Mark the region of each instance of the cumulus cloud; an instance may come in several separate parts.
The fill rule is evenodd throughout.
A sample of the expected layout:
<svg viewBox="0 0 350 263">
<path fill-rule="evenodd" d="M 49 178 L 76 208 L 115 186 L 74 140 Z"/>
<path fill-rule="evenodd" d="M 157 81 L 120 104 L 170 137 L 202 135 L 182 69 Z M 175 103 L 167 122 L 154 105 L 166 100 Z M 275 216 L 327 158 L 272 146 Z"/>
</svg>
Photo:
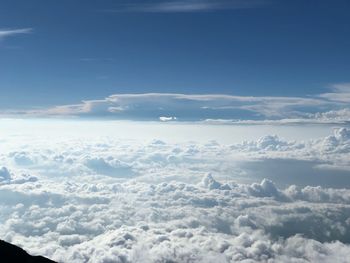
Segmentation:
<svg viewBox="0 0 350 263">
<path fill-rule="evenodd" d="M 329 136 L 307 140 L 290 141 L 276 135 L 266 135 L 256 140 L 250 140 L 232 144 L 223 144 L 215 141 L 170 143 L 164 140 L 134 140 L 111 137 L 69 137 L 55 136 L 49 140 L 36 133 L 11 136 L 2 135 L 0 160 L 4 167 L 0 168 L 0 234 L 5 240 L 21 246 L 33 254 L 40 254 L 61 262 L 210 262 L 214 260 L 220 262 L 345 262 L 350 254 L 350 206 L 350 191 L 344 183 L 333 189 L 331 183 L 321 185 L 320 175 L 331 167 L 345 171 L 344 175 L 349 176 L 350 158 L 350 131 L 346 128 L 336 128 Z M 299 175 L 302 162 L 313 165 L 314 174 L 302 173 L 304 183 L 310 177 L 315 184 L 306 185 L 298 182 L 284 185 L 277 179 L 290 171 L 292 180 Z M 253 177 L 247 182 L 250 170 L 259 173 L 256 165 L 270 165 L 269 161 L 282 168 L 270 170 L 260 179 Z M 328 174 L 333 182 L 337 174 L 333 169 Z M 287 170 L 283 166 L 293 161 Z M 273 180 L 271 174 L 276 176 Z"/>
<path fill-rule="evenodd" d="M 347 204 L 349 200 L 349 190 L 343 190 L 342 196 L 331 190 L 311 187 L 299 189 L 293 186 L 284 191 L 279 189 L 270 181 L 266 180 L 250 185 L 229 183 L 224 187 L 211 176 L 208 185 L 203 186 L 174 182 L 153 185 L 137 182 L 104 185 L 94 188 L 88 188 L 86 183 L 55 183 L 55 190 L 49 190 L 50 185 L 21 189 L 0 189 L 1 204 L 7 211 L 7 215 L 3 216 L 4 224 L 0 227 L 0 231 L 6 239 L 33 251 L 63 262 L 153 262 L 178 261 L 209 262 L 214 258 L 224 262 L 243 262 L 249 260 L 253 262 L 270 261 L 275 262 L 315 261 L 320 260 L 345 262 L 350 250 L 348 244 L 350 235 L 348 228 L 350 211 Z M 9 202 L 9 198 L 15 195 L 16 199 Z M 302 251 L 299 244 L 304 244 Z"/>
<path fill-rule="evenodd" d="M 91 158 L 89 157 L 85 159 L 84 164 L 93 171 L 99 174 L 107 175 L 117 177 L 130 177 L 134 175 L 133 171 L 131 166 L 129 165 L 111 157 L 109 157 L 105 159 L 100 157 L 101 158 Z"/>
<path fill-rule="evenodd" d="M 28 174 L 23 173 L 23 174 L 18 175 L 11 172 L 5 167 L 1 167 L 0 170 L 0 185 L 11 184 L 20 184 L 28 182 L 36 182 L 37 180 L 37 178 Z"/>
<path fill-rule="evenodd" d="M 315 119 L 316 122 L 325 123 L 349 123 L 350 121 L 350 108 L 343 108 L 345 109 L 337 110 L 332 110 L 330 111 L 317 113 L 310 116 L 311 118 Z"/>
</svg>

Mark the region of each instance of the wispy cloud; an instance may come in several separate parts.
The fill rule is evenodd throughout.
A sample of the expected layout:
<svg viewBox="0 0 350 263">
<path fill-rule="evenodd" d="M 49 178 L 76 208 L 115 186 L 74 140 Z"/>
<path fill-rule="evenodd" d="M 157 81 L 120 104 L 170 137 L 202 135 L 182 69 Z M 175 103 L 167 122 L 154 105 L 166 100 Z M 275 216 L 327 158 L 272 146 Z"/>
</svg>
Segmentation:
<svg viewBox="0 0 350 263">
<path fill-rule="evenodd" d="M 234 9 L 242 9 L 255 7 L 260 5 L 264 3 L 263 0 L 173 0 L 167 1 L 153 1 L 150 3 L 137 3 L 122 5 L 115 9 L 108 11 L 117 12 L 133 12 L 168 13 L 193 12 L 213 11 L 217 10 Z"/>
<path fill-rule="evenodd" d="M 338 84 L 335 84 L 330 87 L 331 92 L 325 93 L 319 96 L 330 101 L 342 103 L 350 103 L 350 83 L 342 83 Z"/>
<path fill-rule="evenodd" d="M 163 116 L 176 116 L 176 120 L 182 121 L 184 120 L 197 121 L 210 119 L 212 123 L 214 119 L 231 123 L 247 122 L 262 123 L 268 121 L 287 123 L 346 123 L 350 121 L 350 99 L 349 95 L 348 84 L 333 85 L 330 92 L 306 97 L 240 96 L 221 94 L 188 94 L 166 93 L 120 94 L 114 94 L 99 100 L 87 100 L 80 103 L 69 105 L 61 105 L 48 108 L 29 110 L 9 110 L 0 112 L 2 116 L 8 115 L 15 116 L 51 116 L 104 117 L 122 119 L 165 120 Z"/>
<path fill-rule="evenodd" d="M 27 34 L 32 33 L 33 29 L 31 28 L 24 28 L 20 29 L 0 29 L 0 40 L 2 40 L 9 37 L 21 34 Z"/>
</svg>

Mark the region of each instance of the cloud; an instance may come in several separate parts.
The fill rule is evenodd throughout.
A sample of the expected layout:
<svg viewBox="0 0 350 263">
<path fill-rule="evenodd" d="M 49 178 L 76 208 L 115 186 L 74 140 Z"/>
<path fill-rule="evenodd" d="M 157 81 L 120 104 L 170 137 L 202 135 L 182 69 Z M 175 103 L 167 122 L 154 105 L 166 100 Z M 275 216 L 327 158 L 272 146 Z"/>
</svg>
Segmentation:
<svg viewBox="0 0 350 263">
<path fill-rule="evenodd" d="M 44 109 L 26 110 L 6 110 L 1 112 L 1 116 L 39 116 L 43 117 L 48 116 L 69 116 L 92 117 L 110 117 L 118 119 L 129 119 L 160 120 L 158 116 L 175 116 L 182 120 L 226 120 L 227 123 L 241 121 L 260 121 L 262 120 L 288 122 L 310 122 L 319 123 L 344 122 L 348 121 L 348 113 L 349 109 L 347 104 L 340 101 L 326 99 L 324 94 L 312 97 L 260 97 L 238 96 L 222 94 L 187 94 L 165 93 L 146 93 L 142 94 L 114 94 L 104 99 L 96 100 L 87 100 L 77 104 L 56 106 Z"/>
<path fill-rule="evenodd" d="M 216 11 L 220 10 L 241 9 L 251 8 L 259 6 L 265 2 L 258 0 L 216 0 L 218 1 L 210 0 L 190 0 L 186 1 L 180 0 L 169 0 L 167 1 L 154 1 L 150 3 L 143 3 L 129 4 L 123 5 L 116 9 L 112 10 L 114 12 L 138 12 L 161 13 L 172 13 L 195 12 Z"/>
<path fill-rule="evenodd" d="M 129 165 L 111 157 L 106 160 L 105 159 L 100 157 L 101 158 L 86 158 L 84 164 L 93 171 L 99 174 L 107 175 L 115 177 L 131 177 L 135 174 L 134 173 Z"/>
<path fill-rule="evenodd" d="M 141 183 L 110 184 L 84 190 L 84 184 L 76 182 L 68 184 L 55 183 L 55 189 L 47 185 L 39 187 L 39 192 L 34 190 L 10 190 L 0 189 L 2 207 L 6 208 L 7 214 L 0 230 L 6 240 L 14 242 L 33 252 L 42 254 L 61 262 L 157 262 L 174 261 L 211 262 L 213 258 L 221 262 L 250 262 L 273 261 L 280 262 L 313 261 L 332 261 L 341 262 L 350 254 L 348 223 L 347 219 L 350 214 L 347 204 L 349 200 L 349 191 L 344 189 L 341 193 L 327 189 L 309 187 L 300 189 L 293 186 L 284 191 L 279 189 L 270 181 L 265 180 L 260 183 L 250 185 L 238 184 L 227 184 L 226 188 L 211 187 L 207 188 L 194 185 L 174 182 L 152 185 Z M 211 185 L 220 183 L 211 178 Z M 101 202 L 99 195 L 104 195 L 105 201 Z M 33 183 L 33 188 L 37 187 L 38 183 Z M 16 195 L 16 200 L 8 201 Z"/>
<path fill-rule="evenodd" d="M 332 92 L 321 94 L 320 97 L 326 99 L 330 101 L 339 103 L 343 104 L 347 104 L 350 103 L 350 83 L 343 83 L 339 84 L 336 84 L 331 86 L 331 90 Z"/>
<path fill-rule="evenodd" d="M 2 142 L 2 152 L 0 156 L 3 166 L 9 167 L 14 166 L 19 169 L 28 169 L 30 174 L 40 173 L 54 175 L 58 173 L 63 175 L 82 174 L 92 176 L 104 176 L 122 178 L 133 176 L 142 177 L 146 180 L 158 182 L 158 177 L 167 180 L 184 180 L 192 182 L 198 181 L 198 174 L 214 171 L 222 176 L 235 177 L 252 180 L 267 178 L 278 183 L 285 181 L 296 184 L 325 185 L 336 187 L 349 184 L 346 179 L 350 169 L 349 155 L 350 151 L 349 131 L 345 128 L 337 128 L 332 131 L 332 126 L 325 127 L 292 125 L 288 127 L 271 126 L 268 130 L 251 126 L 231 127 L 219 126 L 215 127 L 201 124 L 166 124 L 122 122 L 59 121 L 52 120 L 45 126 L 39 121 L 25 121 L 31 125 L 17 123 L 17 120 L 12 120 L 15 124 L 8 134 L 23 130 L 27 131 L 29 138 L 17 136 L 12 138 L 8 143 Z M 29 145 L 28 140 L 34 145 L 40 145 L 39 149 L 35 149 Z M 6 133 L 6 122 L 3 122 L 2 132 Z M 70 138 L 70 141 L 61 141 L 60 138 Z M 253 136 L 254 130 L 263 130 Z M 273 134 L 262 135 L 272 130 Z M 309 139 L 300 142 L 300 137 Z M 221 140 L 223 136 L 233 138 Z M 219 141 L 206 141 L 214 138 Z M 194 142 L 187 143 L 188 139 Z M 287 140 L 284 136 L 290 136 Z"/>
<path fill-rule="evenodd" d="M 306 140 L 290 141 L 276 135 L 267 134 L 256 140 L 250 140 L 232 144 L 224 144 L 213 141 L 203 142 L 184 142 L 170 143 L 155 136 L 154 140 L 122 138 L 115 135 L 115 129 L 121 129 L 121 124 L 114 125 L 113 135 L 105 137 L 94 134 L 82 123 L 71 122 L 61 130 L 82 126 L 82 130 L 76 130 L 77 136 L 64 135 L 61 131 L 52 135 L 47 129 L 44 136 L 37 131 L 43 127 L 33 120 L 34 131 L 16 125 L 16 133 L 5 134 L 5 122 L 2 127 L 0 160 L 4 167 L 0 168 L 0 234 L 3 239 L 21 246 L 33 254 L 40 254 L 61 262 L 210 262 L 214 260 L 220 262 L 345 262 L 350 256 L 350 198 L 349 171 L 343 170 L 347 184 L 341 182 L 336 188 L 332 188 L 332 181 L 337 181 L 337 170 L 318 168 L 320 164 L 339 168 L 350 167 L 350 129 L 338 128 L 327 136 Z M 331 182 L 322 185 L 322 175 L 326 171 Z M 172 133 L 179 132 L 172 123 Z M 255 174 L 248 181 L 250 170 Z M 96 121 L 92 126 L 102 127 Z M 286 175 L 290 176 L 290 181 L 284 180 Z M 303 164 L 311 166 L 305 170 Z"/>
<path fill-rule="evenodd" d="M 173 121 L 178 119 L 175 117 L 170 117 L 162 116 L 158 118 L 160 119 L 159 120 L 163 122 L 169 121 Z"/>
<path fill-rule="evenodd" d="M 28 174 L 24 174 L 24 173 L 19 175 L 11 172 L 5 167 L 1 167 L 0 170 L 0 187 L 1 185 L 12 184 L 22 184 L 28 182 L 36 182 L 37 180 L 37 178 Z"/>
<path fill-rule="evenodd" d="M 200 121 L 213 124 L 304 124 L 308 123 L 317 124 L 345 124 L 350 122 L 349 93 L 349 85 L 345 83 L 331 86 L 330 92 L 302 97 L 246 96 L 238 96 L 226 94 L 195 94 L 161 93 L 119 94 L 113 94 L 103 99 L 85 100 L 79 103 L 67 105 L 59 105 L 46 108 L 26 109 L 18 110 L 14 109 L 1 110 L 0 117 L 79 117 L 110 118 L 126 120 L 155 120 L 162 121 L 175 115 L 172 120 L 189 121 Z"/>
<path fill-rule="evenodd" d="M 2 40 L 9 37 L 21 34 L 27 34 L 32 33 L 33 29 L 31 28 L 25 28 L 21 29 L 0 29 L 0 40 Z"/>
<path fill-rule="evenodd" d="M 125 110 L 126 110 L 126 108 L 119 106 L 115 106 L 111 107 L 108 107 L 108 112 L 112 113 L 116 113 L 121 112 Z"/>
</svg>

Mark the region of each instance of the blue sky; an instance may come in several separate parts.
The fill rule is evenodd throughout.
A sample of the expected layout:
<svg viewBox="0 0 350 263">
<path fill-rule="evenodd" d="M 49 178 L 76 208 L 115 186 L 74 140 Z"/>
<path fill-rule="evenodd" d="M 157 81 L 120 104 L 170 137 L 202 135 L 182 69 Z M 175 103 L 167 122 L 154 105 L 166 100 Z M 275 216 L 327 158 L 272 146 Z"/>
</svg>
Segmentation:
<svg viewBox="0 0 350 263">
<path fill-rule="evenodd" d="M 245 0 L 129 1 L 107 0 L 100 1 L 8 0 L 1 3 L 0 20 L 0 108 L 5 111 L 17 109 L 45 109 L 56 106 L 78 104 L 83 100 L 102 100 L 114 94 L 152 93 L 201 94 L 222 94 L 255 97 L 265 97 L 308 98 L 333 93 L 349 95 L 350 72 L 350 5 L 348 1 L 307 1 Z M 227 114 L 221 111 L 214 114 L 198 114 L 204 118 L 244 119 L 247 114 L 240 110 Z M 310 113 L 345 109 L 344 104 L 334 103 L 311 109 L 309 104 L 299 106 Z M 171 109 L 154 115 L 177 115 L 177 110 Z M 266 115 L 248 110 L 250 117 Z M 236 105 L 219 102 L 220 107 L 236 107 Z M 343 85 L 347 89 L 334 89 L 335 85 Z M 203 104 L 201 108 L 209 107 Z"/>
</svg>

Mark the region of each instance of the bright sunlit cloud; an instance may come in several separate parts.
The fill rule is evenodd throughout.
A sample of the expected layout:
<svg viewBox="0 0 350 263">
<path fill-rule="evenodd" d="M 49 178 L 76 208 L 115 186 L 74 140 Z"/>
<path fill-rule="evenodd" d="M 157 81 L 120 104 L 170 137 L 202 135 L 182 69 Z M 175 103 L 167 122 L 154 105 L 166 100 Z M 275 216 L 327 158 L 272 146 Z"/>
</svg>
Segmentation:
<svg viewBox="0 0 350 263">
<path fill-rule="evenodd" d="M 214 125 L 165 122 L 88 121 L 74 120 L 19 120 L 9 119 L 1 121 L 0 190 L 1 221 L 0 232 L 4 239 L 19 245 L 35 254 L 44 255 L 60 262 L 156 262 L 169 260 L 178 261 L 189 258 L 197 262 L 210 262 L 214 259 L 223 262 L 251 260 L 258 262 L 270 259 L 280 263 L 299 260 L 340 262 L 349 255 L 350 234 L 348 225 L 350 193 L 345 187 L 349 187 L 350 159 L 350 130 L 344 127 L 295 125 L 289 126 L 240 126 Z"/>
</svg>

